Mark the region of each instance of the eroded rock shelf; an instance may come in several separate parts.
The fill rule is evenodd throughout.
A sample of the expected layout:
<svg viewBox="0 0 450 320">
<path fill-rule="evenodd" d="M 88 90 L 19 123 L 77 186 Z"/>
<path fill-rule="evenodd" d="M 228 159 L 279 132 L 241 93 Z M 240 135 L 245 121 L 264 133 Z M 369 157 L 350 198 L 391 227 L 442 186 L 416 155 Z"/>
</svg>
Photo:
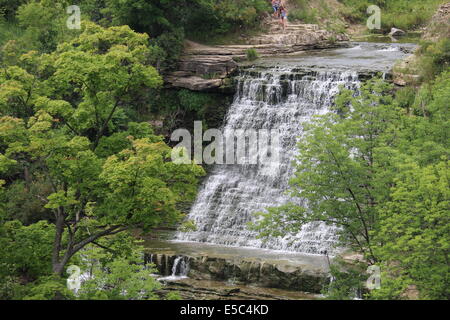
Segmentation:
<svg viewBox="0 0 450 320">
<path fill-rule="evenodd" d="M 280 289 L 301 292 L 307 292 L 317 294 L 321 293 L 324 287 L 329 280 L 329 261 L 327 256 L 310 255 L 249 248 L 226 247 L 197 243 L 171 242 L 147 242 L 147 253 L 144 260 L 156 266 L 161 276 L 167 277 L 164 281 L 170 283 L 187 279 L 179 279 L 186 275 L 191 281 L 213 281 L 243 286 L 250 285 L 255 287 Z"/>
<path fill-rule="evenodd" d="M 349 39 L 345 34 L 338 34 L 325 30 L 320 29 L 318 25 L 310 24 L 288 24 L 284 32 L 276 20 L 269 19 L 264 28 L 266 33 L 247 39 L 246 44 L 238 45 L 227 45 L 207 46 L 190 41 L 186 41 L 183 55 L 179 59 L 177 70 L 166 75 L 165 80 L 167 87 L 183 88 L 195 91 L 228 91 L 233 87 L 229 78 L 238 68 L 239 62 L 245 61 L 248 49 L 255 49 L 259 57 L 282 56 L 295 54 L 309 50 L 333 48 L 347 46 Z"/>
</svg>

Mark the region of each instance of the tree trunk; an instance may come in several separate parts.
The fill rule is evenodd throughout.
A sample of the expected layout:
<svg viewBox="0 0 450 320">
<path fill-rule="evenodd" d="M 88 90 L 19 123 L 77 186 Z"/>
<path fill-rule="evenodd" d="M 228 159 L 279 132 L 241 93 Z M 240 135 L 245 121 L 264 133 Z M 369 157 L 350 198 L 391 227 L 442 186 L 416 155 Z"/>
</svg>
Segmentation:
<svg viewBox="0 0 450 320">
<path fill-rule="evenodd" d="M 61 263 L 55 263 L 57 264 L 53 264 L 53 273 L 61 277 L 63 274 L 64 269 L 64 265 Z"/>
<path fill-rule="evenodd" d="M 64 266 L 63 265 L 60 260 L 61 245 L 63 233 L 64 231 L 64 216 L 61 209 L 58 209 L 56 213 L 56 217 L 55 228 L 56 230 L 54 243 L 53 247 L 52 262 L 52 266 L 53 272 L 59 275 L 62 275 L 62 270 Z"/>
</svg>

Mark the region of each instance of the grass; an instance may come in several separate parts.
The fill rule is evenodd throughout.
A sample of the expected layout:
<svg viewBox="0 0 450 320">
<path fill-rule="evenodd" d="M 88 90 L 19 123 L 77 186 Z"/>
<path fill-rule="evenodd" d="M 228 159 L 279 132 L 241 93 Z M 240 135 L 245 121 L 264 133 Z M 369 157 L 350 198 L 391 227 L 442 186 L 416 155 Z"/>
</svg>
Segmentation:
<svg viewBox="0 0 450 320">
<path fill-rule="evenodd" d="M 288 17 L 289 21 L 300 21 L 304 23 L 311 24 L 315 24 L 318 22 L 317 15 L 317 11 L 314 9 L 302 10 L 304 9 L 294 9 L 289 12 L 289 16 Z"/>
<path fill-rule="evenodd" d="M 247 60 L 249 61 L 253 61 L 258 59 L 259 58 L 259 54 L 257 52 L 254 48 L 249 48 L 251 49 L 247 49 L 246 54 Z"/>
<path fill-rule="evenodd" d="M 316 24 L 318 21 L 317 17 L 318 13 L 317 9 L 313 8 L 310 7 L 307 0 L 294 0 L 290 2 L 292 3 L 293 8 L 289 11 L 288 18 L 291 21 L 300 21 L 304 23 L 312 24 Z"/>
<path fill-rule="evenodd" d="M 215 73 L 209 73 L 207 74 L 203 74 L 201 77 L 206 80 L 217 79 L 219 76 L 219 74 Z"/>
<path fill-rule="evenodd" d="M 288 17 L 289 21 L 297 21 L 309 24 L 317 24 L 326 29 L 338 33 L 345 33 L 346 29 L 345 26 L 346 24 L 338 9 L 339 7 L 336 3 L 325 0 L 291 0 L 290 2 L 291 6 Z"/>
</svg>

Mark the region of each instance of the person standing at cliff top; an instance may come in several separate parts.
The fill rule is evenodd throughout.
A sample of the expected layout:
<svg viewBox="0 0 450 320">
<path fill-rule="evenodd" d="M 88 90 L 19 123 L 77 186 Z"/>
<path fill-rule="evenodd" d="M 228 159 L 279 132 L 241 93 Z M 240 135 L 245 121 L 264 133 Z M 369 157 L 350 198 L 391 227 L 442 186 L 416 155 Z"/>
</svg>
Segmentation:
<svg viewBox="0 0 450 320">
<path fill-rule="evenodd" d="M 281 20 L 280 23 L 282 24 L 283 30 L 284 31 L 286 26 L 287 18 L 287 10 L 285 6 L 283 5 L 282 4 L 279 8 L 279 16 Z"/>
<path fill-rule="evenodd" d="M 272 7 L 274 11 L 274 17 L 277 18 L 279 17 L 279 9 L 281 5 L 281 0 L 272 0 Z"/>
</svg>

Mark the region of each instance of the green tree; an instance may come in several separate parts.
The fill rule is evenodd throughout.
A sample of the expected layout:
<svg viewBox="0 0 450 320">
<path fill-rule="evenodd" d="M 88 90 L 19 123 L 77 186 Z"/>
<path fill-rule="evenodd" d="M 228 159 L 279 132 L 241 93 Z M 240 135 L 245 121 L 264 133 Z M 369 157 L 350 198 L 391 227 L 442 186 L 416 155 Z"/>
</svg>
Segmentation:
<svg viewBox="0 0 450 320">
<path fill-rule="evenodd" d="M 352 300 L 356 298 L 360 298 L 362 296 L 364 289 L 364 284 L 367 280 L 368 276 L 365 272 L 366 265 L 362 262 L 355 264 L 354 263 L 350 264 L 342 260 L 336 259 L 330 266 L 330 273 L 331 277 L 329 284 L 325 286 L 323 293 L 326 297 L 327 300 Z"/>
<path fill-rule="evenodd" d="M 386 283 L 382 282 L 382 290 L 373 292 L 373 297 L 386 298 L 399 297 L 399 292 L 403 291 L 408 285 L 415 285 L 419 290 L 421 299 L 449 299 L 450 271 L 449 257 L 450 249 L 450 162 L 444 158 L 439 163 L 421 168 L 415 163 L 408 163 L 397 177 L 392 191 L 392 200 L 380 205 L 380 229 L 375 236 L 376 240 L 379 244 L 376 249 L 377 254 L 383 262 L 384 277 L 387 279 Z"/>
<path fill-rule="evenodd" d="M 51 258 L 52 245 L 54 238 L 54 227 L 47 222 L 43 221 L 27 226 L 22 225 L 19 221 L 5 221 L 5 216 L 0 223 L 0 299 L 11 299 L 20 298 L 23 294 L 20 288 L 21 283 L 33 282 L 43 275 L 50 275 L 52 271 L 50 262 Z"/>
<path fill-rule="evenodd" d="M 292 195 L 304 200 L 304 206 L 289 204 L 280 208 L 269 208 L 267 212 L 260 214 L 262 218 L 253 228 L 260 231 L 262 236 L 284 236 L 287 232 L 296 233 L 305 222 L 320 221 L 340 226 L 341 245 L 363 253 L 368 264 L 378 264 L 382 269 L 381 289 L 372 291 L 367 297 L 378 299 L 407 299 L 406 289 L 417 288 L 422 299 L 448 299 L 449 266 L 448 262 L 449 246 L 449 138 L 449 110 L 450 74 L 448 70 L 441 73 L 434 81 L 424 84 L 413 98 L 405 98 L 401 92 L 394 101 L 389 86 L 378 80 L 370 81 L 361 88 L 361 93 L 355 97 L 351 91 L 343 90 L 336 100 L 335 112 L 321 117 L 306 127 L 307 133 L 300 143 L 300 152 L 296 175 L 292 180 Z M 336 278 L 328 294 L 332 297 L 348 297 L 360 284 L 353 270 L 332 270 Z"/>
<path fill-rule="evenodd" d="M 161 284 L 151 275 L 156 272 L 152 265 L 146 265 L 142 264 L 143 248 L 140 243 L 129 234 L 125 233 L 114 236 L 101 239 L 93 245 L 88 246 L 80 255 L 78 264 L 84 272 L 89 278 L 81 284 L 80 290 L 77 293 L 78 299 L 91 300 L 131 300 L 154 299 L 159 297 L 153 292 L 160 288 Z"/>
<path fill-rule="evenodd" d="M 60 42 L 71 39 L 79 34 L 79 30 L 71 30 L 66 26 L 66 22 L 69 16 L 66 12 L 66 8 L 73 3 L 66 0 L 41 0 L 39 1 L 28 1 L 19 7 L 17 11 L 16 18 L 20 25 L 24 31 L 23 35 L 18 39 L 22 47 L 29 50 L 34 49 L 44 52 L 50 52 L 54 51 Z"/>
<path fill-rule="evenodd" d="M 4 80 L 0 89 L 0 168 L 5 181 L 23 178 L 26 174 L 31 182 L 39 181 L 49 186 L 48 194 L 39 196 L 41 205 L 53 213 L 54 235 L 51 257 L 51 270 L 58 275 L 62 275 L 65 266 L 72 257 L 87 245 L 103 237 L 138 227 L 148 230 L 154 227 L 173 224 L 181 218 L 179 205 L 192 199 L 196 190 L 197 177 L 203 174 L 203 170 L 195 165 L 176 165 L 170 161 L 170 148 L 164 144 L 161 137 L 155 136 L 147 123 L 130 123 L 125 110 L 134 108 L 138 99 L 145 98 L 150 89 L 157 89 L 162 83 L 161 77 L 151 64 L 152 52 L 146 35 L 134 33 L 129 27 L 112 27 L 107 29 L 86 22 L 82 35 L 70 42 L 61 44 L 55 52 L 45 55 L 29 54 L 22 57 L 23 66 L 8 66 L 2 76 Z"/>
<path fill-rule="evenodd" d="M 9 19 L 13 19 L 15 15 L 18 8 L 28 0 L 0 0 L 0 15 L 3 15 Z"/>
</svg>

